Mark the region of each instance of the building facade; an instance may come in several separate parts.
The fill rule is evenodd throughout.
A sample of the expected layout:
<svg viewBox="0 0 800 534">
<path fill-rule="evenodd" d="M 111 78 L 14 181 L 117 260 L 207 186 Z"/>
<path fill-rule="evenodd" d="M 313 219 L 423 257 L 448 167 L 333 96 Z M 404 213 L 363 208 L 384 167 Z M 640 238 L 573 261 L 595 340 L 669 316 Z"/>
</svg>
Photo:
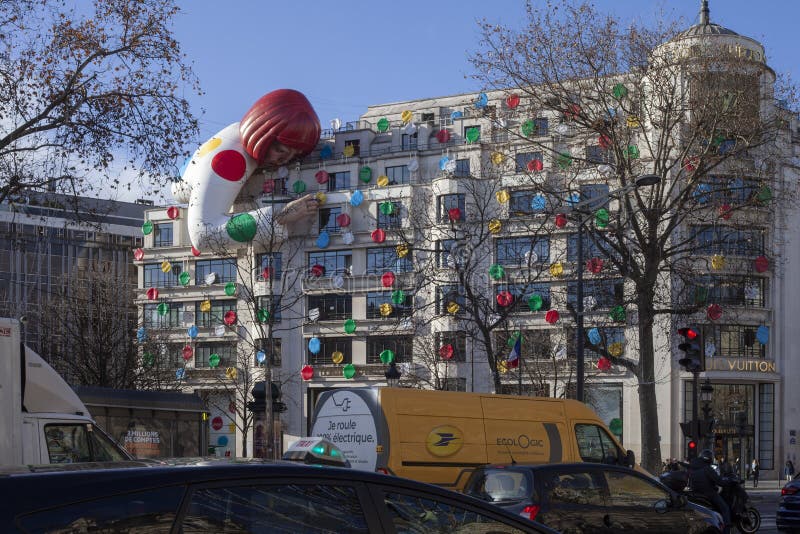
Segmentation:
<svg viewBox="0 0 800 534">
<path fill-rule="evenodd" d="M 636 291 L 620 273 L 603 266 L 604 253 L 592 239 L 578 237 L 578 227 L 587 221 L 560 220 L 554 201 L 567 207 L 589 201 L 593 225 L 607 224 L 625 206 L 613 177 L 614 160 L 599 140 L 588 136 L 563 112 L 541 109 L 518 117 L 519 95 L 511 90 L 373 105 L 357 120 L 325 132 L 316 150 L 293 169 L 253 175 L 254 186 L 241 205 L 266 205 L 311 192 L 320 200 L 319 217 L 285 244 L 269 249 L 255 244 L 227 254 L 191 250 L 185 223 L 186 207 L 150 209 L 144 216 L 148 232 L 137 258 L 141 326 L 163 333 L 184 388 L 205 391 L 217 407 L 211 440 L 223 454 L 238 455 L 244 450 L 235 388 L 219 380 L 269 376 L 279 385 L 285 413 L 274 414 L 276 443 L 307 434 L 314 403 L 321 392 L 334 387 L 385 386 L 392 362 L 400 372 L 400 386 L 573 397 L 576 371 L 575 306 L 582 292 L 586 323 L 585 367 L 587 399 L 628 447 L 640 454 L 639 382 L 624 365 L 613 365 L 605 355 L 636 358 L 637 314 L 626 298 Z M 785 457 L 796 459 L 799 395 L 786 385 L 798 372 L 798 352 L 790 341 L 798 294 L 798 209 L 775 202 L 711 224 L 689 216 L 675 232 L 694 244 L 694 253 L 707 267 L 688 282 L 670 274 L 661 285 L 681 305 L 691 295 L 693 314 L 659 318 L 654 341 L 661 456 L 685 457 L 686 440 L 678 423 L 692 418 L 693 377 L 678 365 L 677 329 L 687 324 L 701 325 L 707 366 L 699 377 L 714 388 L 706 411 L 718 422 L 709 444 L 721 458 L 760 458 L 762 471 L 779 470 Z M 721 209 L 740 196 L 749 203 L 768 180 L 786 191 L 797 190 L 800 137 L 798 118 L 789 113 L 769 151 L 781 155 L 762 168 L 721 167 L 713 176 L 716 184 L 710 191 L 699 185 L 698 210 Z M 771 93 L 774 80 L 759 43 L 710 23 L 706 12 L 699 23 L 662 47 L 663 53 L 691 59 L 693 47 L 709 45 L 747 60 L 759 74 L 761 112 L 781 112 Z M 568 173 L 574 178 L 559 200 L 541 194 L 541 184 L 559 181 Z M 505 361 L 521 335 L 521 362 L 515 369 Z M 250 433 L 245 450 L 259 449 Z"/>
<path fill-rule="evenodd" d="M 132 249 L 142 245 L 141 223 L 146 205 L 142 204 L 72 197 L 53 193 L 28 193 L 0 204 L 0 315 L 10 317 L 26 317 L 25 342 L 60 370 L 68 380 L 72 378 L 61 363 L 70 353 L 70 340 L 64 334 L 61 321 L 76 309 L 90 305 L 77 297 L 79 287 L 86 278 L 86 272 L 105 272 L 131 291 L 135 288 L 136 272 L 132 265 Z M 136 307 L 125 298 L 122 305 L 133 318 Z M 64 306 L 75 297 L 74 306 Z"/>
</svg>

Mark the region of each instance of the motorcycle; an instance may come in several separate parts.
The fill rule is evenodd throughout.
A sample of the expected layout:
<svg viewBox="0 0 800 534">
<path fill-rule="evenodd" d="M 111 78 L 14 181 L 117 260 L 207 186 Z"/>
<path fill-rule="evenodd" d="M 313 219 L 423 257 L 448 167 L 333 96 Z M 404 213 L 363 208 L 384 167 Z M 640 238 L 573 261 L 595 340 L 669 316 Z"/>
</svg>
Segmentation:
<svg viewBox="0 0 800 534">
<path fill-rule="evenodd" d="M 722 478 L 725 483 L 720 494 L 731 510 L 731 517 L 732 523 L 742 534 L 753 534 L 759 530 L 761 522 L 760 512 L 750 504 L 748 495 L 741 480 L 738 476 L 726 476 Z M 664 472 L 659 477 L 660 481 L 668 487 L 683 494 L 691 502 L 710 509 L 714 510 L 712 503 L 703 496 L 692 492 L 687 487 L 689 478 L 687 470 L 676 469 Z"/>
</svg>

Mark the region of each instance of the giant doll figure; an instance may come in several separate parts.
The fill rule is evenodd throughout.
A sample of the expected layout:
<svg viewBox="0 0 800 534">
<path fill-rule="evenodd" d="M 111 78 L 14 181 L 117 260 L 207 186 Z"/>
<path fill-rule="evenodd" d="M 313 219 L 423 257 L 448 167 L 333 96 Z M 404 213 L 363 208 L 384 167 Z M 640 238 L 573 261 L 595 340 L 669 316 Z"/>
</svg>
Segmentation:
<svg viewBox="0 0 800 534">
<path fill-rule="evenodd" d="M 317 211 L 318 203 L 315 197 L 308 195 L 290 202 L 278 213 L 273 213 L 273 207 L 266 207 L 243 213 L 231 214 L 230 210 L 243 187 L 256 169 L 262 167 L 273 170 L 309 153 L 315 148 L 321 133 L 320 122 L 310 103 L 302 93 L 288 89 L 279 89 L 262 96 L 250 109 L 241 120 L 226 127 L 198 148 L 187 165 L 181 181 L 173 185 L 173 196 L 180 202 L 188 202 L 187 225 L 192 244 L 198 251 L 213 247 L 225 247 L 248 242 L 257 237 L 266 238 L 271 232 L 282 233 L 283 227 L 310 217 Z"/>
</svg>

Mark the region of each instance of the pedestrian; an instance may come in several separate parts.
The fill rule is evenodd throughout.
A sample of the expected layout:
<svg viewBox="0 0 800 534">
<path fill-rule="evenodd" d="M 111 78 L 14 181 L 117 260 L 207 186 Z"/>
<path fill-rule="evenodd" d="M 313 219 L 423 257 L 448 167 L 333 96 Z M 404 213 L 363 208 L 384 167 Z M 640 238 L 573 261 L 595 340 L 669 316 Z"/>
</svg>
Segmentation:
<svg viewBox="0 0 800 534">
<path fill-rule="evenodd" d="M 792 460 L 787 458 L 784 468 L 784 474 L 786 481 L 791 481 L 795 473 L 795 469 Z"/>
<path fill-rule="evenodd" d="M 753 478 L 753 482 L 754 488 L 758 487 L 758 483 L 759 475 L 760 468 L 758 460 L 754 458 L 750 466 L 750 470 Z"/>
</svg>

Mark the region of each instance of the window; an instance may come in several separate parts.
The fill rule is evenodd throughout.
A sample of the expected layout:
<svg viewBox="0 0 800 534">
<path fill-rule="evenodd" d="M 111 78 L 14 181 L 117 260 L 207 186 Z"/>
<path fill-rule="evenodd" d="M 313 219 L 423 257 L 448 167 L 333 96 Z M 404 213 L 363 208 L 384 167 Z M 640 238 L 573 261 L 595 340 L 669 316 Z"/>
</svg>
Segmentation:
<svg viewBox="0 0 800 534">
<path fill-rule="evenodd" d="M 766 346 L 757 341 L 756 335 L 758 326 L 754 325 L 718 325 L 708 324 L 703 326 L 704 341 L 707 348 L 710 342 L 714 345 L 715 351 L 713 355 L 706 352 L 706 358 L 716 356 L 730 358 L 766 358 Z"/>
<path fill-rule="evenodd" d="M 451 303 L 454 303 L 458 305 L 459 309 L 457 313 L 463 313 L 463 309 L 466 303 L 466 300 L 463 287 L 458 287 L 454 285 L 443 285 L 437 287 L 436 314 L 442 314 L 449 313 L 448 308 Z"/>
<path fill-rule="evenodd" d="M 385 170 L 386 175 L 389 180 L 389 185 L 407 184 L 410 180 L 410 172 L 407 165 L 401 165 L 399 166 L 394 166 L 386 167 Z"/>
<path fill-rule="evenodd" d="M 459 391 L 466 392 L 466 378 L 456 377 L 445 377 L 442 381 L 442 390 L 447 391 Z"/>
<path fill-rule="evenodd" d="M 352 363 L 352 338 L 346 338 L 320 337 L 320 350 L 316 355 L 308 351 L 308 363 L 312 365 L 331 365 L 335 363 L 332 360 L 332 355 L 336 352 L 341 352 L 343 356 L 342 364 Z M 308 345 L 308 338 L 305 341 L 306 348 Z"/>
<path fill-rule="evenodd" d="M 583 294 L 584 298 L 592 296 L 596 303 L 596 308 L 603 309 L 608 309 L 618 305 L 624 304 L 624 279 L 583 279 Z M 577 281 L 569 281 L 567 284 L 567 302 L 574 307 L 577 305 Z"/>
<path fill-rule="evenodd" d="M 508 266 L 525 266 L 549 262 L 549 256 L 550 240 L 548 236 L 518 236 L 520 237 L 502 238 L 495 240 L 495 247 L 496 263 Z"/>
<path fill-rule="evenodd" d="M 342 207 L 332 207 L 328 208 L 319 208 L 319 233 L 325 231 L 329 233 L 340 233 L 341 231 L 337 218 L 342 212 Z"/>
<path fill-rule="evenodd" d="M 400 305 L 392 301 L 392 293 L 387 291 L 380 292 L 371 292 L 367 293 L 367 318 L 372 319 L 410 317 L 413 311 L 413 295 L 405 292 L 405 299 Z M 388 303 L 391 307 L 391 314 L 384 316 L 381 312 L 381 306 Z"/>
<path fill-rule="evenodd" d="M 697 226 L 692 228 L 692 239 L 698 252 L 710 255 L 716 253 L 734 256 L 750 256 L 762 254 L 764 250 L 765 231 L 759 228 L 741 229 L 723 226 Z"/>
<path fill-rule="evenodd" d="M 439 124 L 440 128 L 445 128 L 454 124 L 452 116 L 453 110 L 449 107 L 439 107 Z"/>
<path fill-rule="evenodd" d="M 533 170 L 528 168 L 528 166 L 532 161 L 536 161 L 543 162 L 542 154 L 539 150 L 535 152 L 525 152 L 517 153 L 515 157 L 515 164 L 516 172 L 529 172 Z"/>
<path fill-rule="evenodd" d="M 195 319 L 197 327 L 203 327 L 208 328 L 223 324 L 223 319 L 226 312 L 231 311 L 236 311 L 237 307 L 236 300 L 232 299 L 231 300 L 211 301 L 211 309 L 207 312 L 201 311 L 202 302 L 197 302 L 195 306 Z"/>
<path fill-rule="evenodd" d="M 341 172 L 329 173 L 329 179 L 326 185 L 327 187 L 327 191 L 345 190 L 350 188 L 350 171 L 339 171 Z"/>
<path fill-rule="evenodd" d="M 625 339 L 624 328 L 620 327 L 605 327 L 601 329 L 601 341 L 598 348 L 602 350 L 608 351 L 608 347 L 614 343 L 625 344 Z M 585 356 L 587 360 L 592 359 L 598 359 L 602 356 L 601 352 L 594 350 L 593 346 L 586 342 L 585 345 Z M 573 330 L 569 343 L 570 353 L 576 353 L 574 342 L 578 330 Z"/>
<path fill-rule="evenodd" d="M 736 177 L 727 177 L 713 176 L 705 180 L 702 184 L 698 184 L 698 189 L 694 192 L 694 197 L 697 202 L 704 204 L 711 202 L 716 203 L 743 204 L 751 201 L 761 188 L 762 184 L 759 180 L 749 179 L 744 179 Z"/>
<path fill-rule="evenodd" d="M 596 210 L 602 208 L 608 209 L 610 199 L 608 195 L 609 191 L 609 186 L 606 184 L 582 184 L 580 187 L 580 201 L 590 201 L 585 209 L 590 210 Z M 591 202 L 594 198 L 595 202 Z"/>
<path fill-rule="evenodd" d="M 410 495 L 386 492 L 383 497 L 395 530 L 400 533 L 433 532 L 441 533 L 448 532 L 502 532 L 510 534 L 521 534 L 523 531 L 475 511 L 461 507 L 455 504 L 439 501 L 437 496 L 428 498 L 419 494 Z"/>
<path fill-rule="evenodd" d="M 162 288 L 180 286 L 179 276 L 183 272 L 180 264 L 174 264 L 169 272 L 164 273 L 160 264 L 146 264 L 143 266 L 144 272 L 144 287 L 158 287 Z"/>
<path fill-rule="evenodd" d="M 344 532 L 365 533 L 369 531 L 356 489 L 345 482 L 338 481 L 335 485 L 322 483 L 308 484 L 287 482 L 282 484 L 202 488 L 193 492 L 186 515 L 180 530 L 186 534 L 214 531 L 221 532 Z"/>
<path fill-rule="evenodd" d="M 667 492 L 640 476 L 630 473 L 615 471 L 605 471 L 605 476 L 608 487 L 609 506 L 614 507 L 631 507 L 645 509 L 649 512 L 655 513 L 654 506 L 658 501 L 670 502 L 671 498 Z"/>
<path fill-rule="evenodd" d="M 770 383 L 761 383 L 759 386 L 759 437 L 758 452 L 760 468 L 768 470 L 774 469 L 774 384 Z"/>
<path fill-rule="evenodd" d="M 353 148 L 353 153 L 352 157 L 358 157 L 360 154 L 360 140 L 358 139 L 351 139 L 353 140 L 348 140 L 344 142 L 345 149 L 349 146 Z"/>
<path fill-rule="evenodd" d="M 268 296 L 262 296 L 258 297 L 258 308 L 265 310 L 270 314 L 267 322 L 277 323 L 282 320 L 281 313 L 282 308 L 281 303 L 281 295 L 270 295 Z"/>
<path fill-rule="evenodd" d="M 593 505 L 605 508 L 606 504 L 604 496 L 605 486 L 602 473 L 596 473 L 584 471 L 543 473 L 543 492 L 547 501 L 557 508 L 577 505 L 584 512 L 591 510 Z"/>
<path fill-rule="evenodd" d="M 256 353 L 254 356 L 254 366 L 259 366 L 264 364 L 258 362 L 257 355 L 257 351 L 263 351 L 267 357 L 270 367 L 280 367 L 282 362 L 281 354 L 282 350 L 282 339 L 273 337 L 271 338 L 259 338 L 255 340 Z"/>
<path fill-rule="evenodd" d="M 549 132 L 549 119 L 541 117 L 534 119 L 535 131 L 535 136 L 547 136 Z"/>
<path fill-rule="evenodd" d="M 426 123 L 432 125 L 432 124 L 435 120 L 435 114 L 432 112 L 424 112 L 422 113 L 421 114 L 421 119 L 420 119 L 422 123 Z"/>
<path fill-rule="evenodd" d="M 454 174 L 455 177 L 468 177 L 471 175 L 470 166 L 470 160 L 465 158 L 466 159 L 457 159 Z"/>
<path fill-rule="evenodd" d="M 396 229 L 401 227 L 402 223 L 401 215 L 402 205 L 400 202 L 385 201 L 379 202 L 378 211 L 377 224 L 378 228 L 387 229 Z M 387 205 L 391 207 L 391 212 L 387 214 L 383 210 L 390 211 Z"/>
<path fill-rule="evenodd" d="M 448 194 L 437 197 L 437 212 L 439 215 L 439 222 L 450 222 L 449 210 L 456 208 L 460 210 L 461 221 L 466 218 L 465 205 L 465 194 Z"/>
<path fill-rule="evenodd" d="M 588 462 L 616 464 L 620 456 L 620 452 L 609 435 L 601 427 L 591 424 L 575 424 L 575 434 L 579 449 L 579 453 L 583 461 Z"/>
<path fill-rule="evenodd" d="M 550 283 L 546 282 L 538 282 L 540 283 L 500 284 L 497 285 L 495 295 L 503 291 L 509 291 L 512 295 L 514 299 L 512 305 L 508 308 L 509 313 L 532 312 L 542 311 L 550 309 L 551 304 L 550 287 Z M 534 295 L 541 297 L 542 304 L 538 310 L 532 310 L 530 302 Z M 507 309 L 499 306 L 495 298 L 494 303 L 496 311 L 504 311 Z"/>
<path fill-rule="evenodd" d="M 229 282 L 235 282 L 237 278 L 237 264 L 235 259 L 229 258 L 224 259 L 220 259 L 200 260 L 195 263 L 195 285 L 207 285 L 206 279 L 212 272 L 216 275 L 213 283 L 217 284 L 221 284 Z"/>
<path fill-rule="evenodd" d="M 335 274 L 349 275 L 352 271 L 352 250 L 337 250 L 335 251 L 326 251 L 309 253 L 309 269 L 315 265 L 320 265 L 324 267 L 324 275 L 329 276 Z"/>
<path fill-rule="evenodd" d="M 759 277 L 702 275 L 695 277 L 693 284 L 687 287 L 686 296 L 686 303 L 697 304 L 716 303 L 722 305 L 752 307 L 765 307 L 765 300 L 767 279 Z"/>
<path fill-rule="evenodd" d="M 548 208 L 552 208 L 555 204 L 550 196 L 531 190 L 519 190 L 517 191 L 512 191 L 510 195 L 509 206 L 509 215 L 524 216 L 540 213 L 548 213 Z"/>
<path fill-rule="evenodd" d="M 367 359 L 367 364 L 382 364 L 380 357 L 381 352 L 388 349 L 392 351 L 395 357 L 394 362 L 399 363 L 411 362 L 413 357 L 412 346 L 413 348 L 413 336 L 408 335 L 406 336 L 368 336 L 366 341 Z"/>
<path fill-rule="evenodd" d="M 333 320 L 338 320 L 350 318 L 352 314 L 352 296 L 348 294 L 330 294 L 326 295 L 318 295 L 308 296 L 308 310 L 319 309 L 320 315 L 318 319 L 322 321 Z"/>
<path fill-rule="evenodd" d="M 586 147 L 585 159 L 589 164 L 606 164 L 614 162 L 613 153 L 608 148 L 604 148 L 598 145 L 590 145 Z"/>
<path fill-rule="evenodd" d="M 20 528 L 27 532 L 67 532 L 86 531 L 127 533 L 142 532 L 157 534 L 166 534 L 170 532 L 184 493 L 184 486 L 158 488 L 132 493 L 127 492 L 120 495 L 108 496 L 83 501 L 56 508 L 48 508 L 40 512 L 22 516 L 18 519 Z"/>
<path fill-rule="evenodd" d="M 410 252 L 402 258 L 398 257 L 395 247 L 380 247 L 378 248 L 371 248 L 367 249 L 367 269 L 366 274 L 382 274 L 388 271 L 396 273 L 413 272 L 412 252 Z"/>
<path fill-rule="evenodd" d="M 436 333 L 436 359 L 444 361 L 448 360 L 441 355 L 449 353 L 449 348 L 453 348 L 453 357 L 448 361 L 461 362 L 466 362 L 466 332 L 462 331 L 445 331 Z"/>
<path fill-rule="evenodd" d="M 154 225 L 153 235 L 154 233 L 154 247 L 168 247 L 173 245 L 173 223 L 158 223 Z"/>
<path fill-rule="evenodd" d="M 271 253 L 262 253 L 257 256 L 257 271 L 256 276 L 259 281 L 266 279 L 264 275 L 266 274 L 273 280 L 280 280 L 282 273 L 282 255 L 278 252 Z"/>
<path fill-rule="evenodd" d="M 463 125 L 463 131 L 462 135 L 466 143 L 471 135 L 475 136 L 477 132 L 477 136 L 473 142 L 479 141 L 480 139 L 481 129 L 480 125 Z M 470 132 L 474 131 L 475 133 Z"/>
<path fill-rule="evenodd" d="M 180 303 L 171 303 L 167 302 L 167 312 L 164 316 L 158 313 L 158 308 L 159 304 L 145 304 L 143 310 L 143 324 L 145 328 L 172 328 L 180 326 L 182 322 L 183 308 Z"/>
<path fill-rule="evenodd" d="M 584 233 L 583 238 L 583 259 L 585 261 L 593 257 L 597 257 L 603 259 L 608 259 L 609 254 L 614 257 L 620 257 L 606 242 L 602 241 L 600 237 L 591 235 Z M 573 262 L 577 261 L 577 254 L 578 232 L 569 234 L 567 241 L 567 260 Z M 608 253 L 603 252 L 604 248 Z"/>
<path fill-rule="evenodd" d="M 466 248 L 461 246 L 457 240 L 448 240 L 436 241 L 437 263 L 438 268 L 449 268 L 451 269 L 465 265 L 465 260 L 464 253 L 468 252 Z"/>
<path fill-rule="evenodd" d="M 401 137 L 402 146 L 402 150 L 416 150 L 417 146 L 418 137 L 418 133 L 414 132 L 416 133 L 410 134 L 402 134 Z"/>
<path fill-rule="evenodd" d="M 211 355 L 214 354 L 219 355 L 220 361 L 217 367 L 223 369 L 230 366 L 236 366 L 237 362 L 236 355 L 236 346 L 226 343 L 199 343 L 195 350 L 194 358 L 195 358 L 195 368 L 208 368 Z"/>
</svg>

